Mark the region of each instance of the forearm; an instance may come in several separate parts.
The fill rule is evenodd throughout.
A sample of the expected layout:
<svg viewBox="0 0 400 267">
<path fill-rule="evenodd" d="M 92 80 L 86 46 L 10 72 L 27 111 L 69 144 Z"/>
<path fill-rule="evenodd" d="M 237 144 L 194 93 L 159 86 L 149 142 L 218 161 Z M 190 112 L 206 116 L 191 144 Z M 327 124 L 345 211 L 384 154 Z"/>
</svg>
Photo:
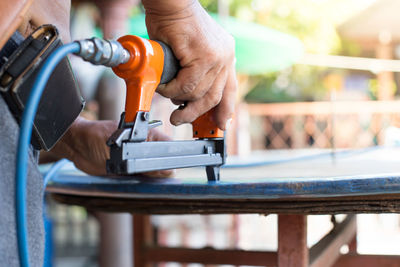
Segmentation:
<svg viewBox="0 0 400 267">
<path fill-rule="evenodd" d="M 106 143 L 109 137 L 114 133 L 118 126 L 117 121 L 93 121 L 78 117 L 63 137 L 50 152 L 52 157 L 59 158 L 66 158 L 73 162 L 77 168 L 89 174 L 96 175 L 106 175 L 106 161 L 109 157 L 109 148 Z M 149 133 L 148 137 L 150 141 L 159 141 L 168 140 L 168 137 L 159 132 L 158 132 L 153 128 Z M 154 173 L 152 175 L 163 177 L 171 175 L 171 171 L 164 171 L 160 172 Z"/>
</svg>

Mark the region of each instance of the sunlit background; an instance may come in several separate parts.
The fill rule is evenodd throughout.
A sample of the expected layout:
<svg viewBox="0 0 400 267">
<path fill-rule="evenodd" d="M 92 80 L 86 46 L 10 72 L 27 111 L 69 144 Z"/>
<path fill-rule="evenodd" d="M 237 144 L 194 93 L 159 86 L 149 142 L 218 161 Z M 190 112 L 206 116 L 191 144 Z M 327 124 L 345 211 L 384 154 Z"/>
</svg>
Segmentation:
<svg viewBox="0 0 400 267">
<path fill-rule="evenodd" d="M 400 143 L 400 104 L 399 100 L 400 42 L 400 1 L 389 0 L 201 0 L 202 5 L 235 37 L 239 88 L 235 117 L 228 136 L 228 150 L 231 155 L 245 156 L 256 150 L 297 149 L 327 149 L 333 151 L 382 145 L 396 145 Z M 219 215 L 215 216 L 152 216 L 151 221 L 160 244 L 174 246 L 234 248 L 270 250 L 277 248 L 276 215 Z M 130 214 L 112 215 L 87 211 L 79 207 L 69 207 L 57 204 L 49 200 L 55 266 L 99 266 L 100 239 L 104 238 L 104 230 L 117 226 L 128 234 L 132 230 Z M 113 38 L 127 34 L 135 34 L 146 37 L 143 8 L 128 1 L 82 1 L 74 0 L 71 29 L 74 40 L 95 35 Z M 84 116 L 93 119 L 118 119 L 124 105 L 125 86 L 109 69 L 92 66 L 77 58 L 70 58 L 83 94 L 88 102 Z M 400 247 L 393 242 L 400 237 L 400 220 L 398 215 L 363 215 L 358 217 L 358 253 L 400 254 Z M 190 138 L 191 126 L 172 127 L 168 122 L 170 113 L 176 107 L 160 96 L 156 96 L 153 103 L 152 117 L 164 120 L 163 130 L 176 139 Z M 309 245 L 313 244 L 332 228 L 329 216 L 309 216 Z M 131 251 L 131 235 L 119 236 L 127 251 Z M 159 266 L 181 266 L 173 263 L 166 263 Z"/>
</svg>

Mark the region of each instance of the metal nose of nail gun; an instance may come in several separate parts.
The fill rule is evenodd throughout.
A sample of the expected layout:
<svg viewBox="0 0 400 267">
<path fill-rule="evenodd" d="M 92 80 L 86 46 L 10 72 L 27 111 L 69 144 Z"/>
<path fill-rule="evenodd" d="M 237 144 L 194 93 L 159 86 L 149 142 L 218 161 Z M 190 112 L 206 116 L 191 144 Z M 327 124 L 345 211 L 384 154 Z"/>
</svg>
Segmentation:
<svg viewBox="0 0 400 267">
<path fill-rule="evenodd" d="M 149 115 L 151 100 L 159 83 L 167 83 L 175 77 L 179 69 L 179 64 L 169 47 L 162 42 L 144 39 L 136 36 L 128 35 L 117 40 L 132 55 L 128 61 L 113 68 L 114 72 L 120 77 L 124 79 L 127 85 L 127 96 L 125 110 L 122 114 L 118 128 L 109 139 L 107 143 L 110 148 L 110 158 L 107 162 L 106 167 L 108 174 L 127 175 L 159 170 L 205 166 L 208 181 L 218 181 L 220 177 L 220 167 L 225 164 L 226 156 L 226 149 L 224 132 L 219 129 L 213 120 L 213 110 L 209 111 L 192 123 L 194 140 L 176 141 L 146 141 L 150 129 L 162 125 L 161 121 L 149 121 Z"/>
</svg>

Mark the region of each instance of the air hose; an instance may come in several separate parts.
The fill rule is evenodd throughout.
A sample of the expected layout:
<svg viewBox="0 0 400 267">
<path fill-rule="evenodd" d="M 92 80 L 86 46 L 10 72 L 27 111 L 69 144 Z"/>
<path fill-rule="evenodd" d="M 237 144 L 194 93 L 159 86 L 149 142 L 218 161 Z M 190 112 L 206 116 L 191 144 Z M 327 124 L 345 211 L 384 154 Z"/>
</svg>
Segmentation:
<svg viewBox="0 0 400 267">
<path fill-rule="evenodd" d="M 46 60 L 39 72 L 31 90 L 29 97 L 22 116 L 17 148 L 16 173 L 16 190 L 15 194 L 17 238 L 18 253 L 21 267 L 29 267 L 29 258 L 27 222 L 27 216 L 26 218 L 27 208 L 26 198 L 27 192 L 27 165 L 32 132 L 33 123 L 41 96 L 48 80 L 55 68 L 62 59 L 69 54 L 73 53 L 96 65 L 103 65 L 113 67 L 128 61 L 130 57 L 129 53 L 116 41 L 109 41 L 95 38 L 78 41 L 58 47 Z"/>
<path fill-rule="evenodd" d="M 27 236 L 28 236 L 27 225 L 27 219 L 26 215 L 27 209 L 26 201 L 27 187 L 27 167 L 28 155 L 32 132 L 33 122 L 42 93 L 48 80 L 54 69 L 63 58 L 70 53 L 78 53 L 80 49 L 79 43 L 72 43 L 60 47 L 53 53 L 48 58 L 41 69 L 31 91 L 22 116 L 18 141 L 16 171 L 16 214 L 17 236 L 17 240 L 20 265 L 24 267 L 29 267 L 29 256 Z"/>
</svg>

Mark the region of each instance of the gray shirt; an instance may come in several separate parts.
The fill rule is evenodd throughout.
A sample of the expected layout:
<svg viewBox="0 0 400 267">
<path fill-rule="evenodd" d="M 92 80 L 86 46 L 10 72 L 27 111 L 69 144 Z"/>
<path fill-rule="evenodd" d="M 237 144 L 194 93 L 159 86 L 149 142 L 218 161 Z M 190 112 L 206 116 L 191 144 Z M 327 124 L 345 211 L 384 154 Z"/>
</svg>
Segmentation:
<svg viewBox="0 0 400 267">
<path fill-rule="evenodd" d="M 20 266 L 17 249 L 15 210 L 15 169 L 18 132 L 18 125 L 9 110 L 2 97 L 0 97 L 0 141 L 0 170 L 1 174 L 0 181 L 0 266 Z M 30 263 L 31 267 L 42 267 L 44 250 L 43 207 L 43 178 L 38 169 L 36 161 L 30 150 L 29 160 L 27 186 L 27 208 L 28 236 Z"/>
</svg>

